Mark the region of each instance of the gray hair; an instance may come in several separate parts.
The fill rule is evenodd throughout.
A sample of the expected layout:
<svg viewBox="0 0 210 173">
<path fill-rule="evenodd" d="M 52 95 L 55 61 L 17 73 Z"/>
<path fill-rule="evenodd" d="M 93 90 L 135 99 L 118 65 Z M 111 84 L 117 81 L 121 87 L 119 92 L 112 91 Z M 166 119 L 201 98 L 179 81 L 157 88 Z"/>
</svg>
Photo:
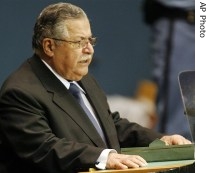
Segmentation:
<svg viewBox="0 0 210 173">
<path fill-rule="evenodd" d="M 87 18 L 86 14 L 80 7 L 73 5 L 69 3 L 57 3 L 48 6 L 42 10 L 42 11 L 38 17 L 34 26 L 34 31 L 32 39 L 32 46 L 34 50 L 42 50 L 42 43 L 43 39 L 47 37 L 51 38 L 54 37 L 58 37 L 58 38 L 62 35 L 67 34 L 67 29 L 65 25 L 65 21 L 68 20 L 74 19 Z"/>
</svg>

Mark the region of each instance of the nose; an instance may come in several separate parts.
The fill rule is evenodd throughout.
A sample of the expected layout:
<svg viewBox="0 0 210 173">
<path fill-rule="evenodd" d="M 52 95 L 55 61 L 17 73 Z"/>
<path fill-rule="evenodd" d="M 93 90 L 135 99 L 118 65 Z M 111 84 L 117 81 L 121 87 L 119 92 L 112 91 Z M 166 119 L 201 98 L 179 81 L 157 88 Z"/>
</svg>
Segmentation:
<svg viewBox="0 0 210 173">
<path fill-rule="evenodd" d="M 85 44 L 87 45 L 83 48 L 83 51 L 84 53 L 93 54 L 94 52 L 93 44 L 92 46 L 91 43 L 89 41 Z"/>
</svg>

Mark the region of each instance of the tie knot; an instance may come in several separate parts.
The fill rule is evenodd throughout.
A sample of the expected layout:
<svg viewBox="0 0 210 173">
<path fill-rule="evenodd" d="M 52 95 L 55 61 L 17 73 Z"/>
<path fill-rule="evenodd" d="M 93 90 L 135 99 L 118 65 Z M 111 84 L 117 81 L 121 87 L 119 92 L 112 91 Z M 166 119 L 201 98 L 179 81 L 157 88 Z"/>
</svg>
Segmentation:
<svg viewBox="0 0 210 173">
<path fill-rule="evenodd" d="M 70 83 L 70 87 L 69 90 L 73 95 L 78 97 L 79 94 L 81 90 L 80 89 L 76 84 L 72 83 Z"/>
</svg>

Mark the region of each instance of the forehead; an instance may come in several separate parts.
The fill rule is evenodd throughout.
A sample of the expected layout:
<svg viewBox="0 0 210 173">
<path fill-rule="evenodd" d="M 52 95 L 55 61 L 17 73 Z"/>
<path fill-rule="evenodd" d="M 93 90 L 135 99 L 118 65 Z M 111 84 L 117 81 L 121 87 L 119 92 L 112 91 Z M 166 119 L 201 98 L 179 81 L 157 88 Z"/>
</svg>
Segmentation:
<svg viewBox="0 0 210 173">
<path fill-rule="evenodd" d="M 80 19 L 67 20 L 66 23 L 66 24 L 69 34 L 70 37 L 90 37 L 92 35 L 90 23 L 88 19 L 86 18 L 82 18 Z"/>
</svg>

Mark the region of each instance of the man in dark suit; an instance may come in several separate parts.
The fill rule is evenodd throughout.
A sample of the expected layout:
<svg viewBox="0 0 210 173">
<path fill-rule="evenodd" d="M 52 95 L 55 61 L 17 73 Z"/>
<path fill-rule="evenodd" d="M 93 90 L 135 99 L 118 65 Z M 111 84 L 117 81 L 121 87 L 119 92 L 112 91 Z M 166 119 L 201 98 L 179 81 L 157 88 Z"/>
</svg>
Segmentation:
<svg viewBox="0 0 210 173">
<path fill-rule="evenodd" d="M 0 93 L 0 135 L 2 140 L 0 157 L 6 168 L 7 172 L 12 173 L 65 173 L 75 172 L 79 170 L 86 170 L 91 167 L 102 169 L 108 168 L 119 169 L 133 168 L 147 165 L 146 161 L 142 157 L 135 155 L 126 155 L 120 154 L 120 147 L 127 147 L 148 146 L 154 139 L 159 138 L 169 144 L 187 144 L 191 142 L 179 135 L 166 136 L 145 128 L 135 123 L 130 123 L 128 120 L 120 118 L 118 112 L 112 113 L 109 108 L 105 94 L 93 77 L 88 72 L 88 67 L 91 62 L 94 51 L 95 39 L 92 35 L 89 21 L 84 11 L 78 7 L 68 3 L 58 3 L 50 5 L 43 10 L 39 16 L 34 27 L 33 43 L 34 55 L 20 66 L 14 73 L 9 76 L 2 86 Z M 95 123 L 92 123 L 78 101 L 68 89 L 76 85 L 79 91 L 79 95 L 94 119 Z M 102 138 L 100 135 L 93 124 L 98 124 L 102 131 Z"/>
</svg>

